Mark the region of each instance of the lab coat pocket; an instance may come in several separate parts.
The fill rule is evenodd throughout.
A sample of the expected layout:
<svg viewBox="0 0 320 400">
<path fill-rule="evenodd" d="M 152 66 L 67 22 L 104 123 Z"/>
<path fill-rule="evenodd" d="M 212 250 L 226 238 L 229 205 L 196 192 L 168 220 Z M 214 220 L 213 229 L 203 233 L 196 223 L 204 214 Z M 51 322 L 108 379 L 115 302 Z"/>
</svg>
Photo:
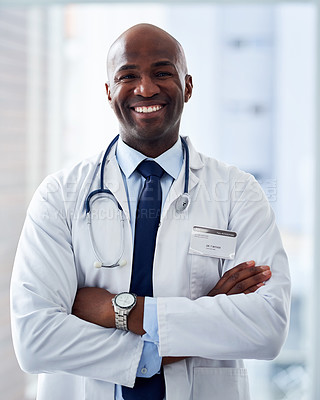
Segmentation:
<svg viewBox="0 0 320 400">
<path fill-rule="evenodd" d="M 191 299 L 196 299 L 202 296 L 207 295 L 210 291 L 216 284 L 220 278 L 220 268 L 221 260 L 218 258 L 209 257 L 200 255 L 189 254 L 190 257 L 192 257 L 191 265 L 190 280 L 190 285 Z"/>
<path fill-rule="evenodd" d="M 244 368 L 219 368 L 197 367 L 193 369 L 194 371 L 193 400 L 249 400 L 250 398 L 247 370 Z"/>
</svg>

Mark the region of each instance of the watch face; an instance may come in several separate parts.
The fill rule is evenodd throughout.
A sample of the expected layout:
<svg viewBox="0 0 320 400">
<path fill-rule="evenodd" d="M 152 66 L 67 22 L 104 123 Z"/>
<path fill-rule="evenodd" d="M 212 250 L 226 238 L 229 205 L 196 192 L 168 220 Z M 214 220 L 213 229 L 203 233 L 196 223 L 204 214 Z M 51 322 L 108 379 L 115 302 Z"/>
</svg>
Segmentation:
<svg viewBox="0 0 320 400">
<path fill-rule="evenodd" d="M 129 293 L 121 293 L 116 296 L 115 301 L 116 305 L 122 308 L 129 308 L 133 306 L 135 304 L 136 300 L 135 296 L 133 294 Z"/>
</svg>

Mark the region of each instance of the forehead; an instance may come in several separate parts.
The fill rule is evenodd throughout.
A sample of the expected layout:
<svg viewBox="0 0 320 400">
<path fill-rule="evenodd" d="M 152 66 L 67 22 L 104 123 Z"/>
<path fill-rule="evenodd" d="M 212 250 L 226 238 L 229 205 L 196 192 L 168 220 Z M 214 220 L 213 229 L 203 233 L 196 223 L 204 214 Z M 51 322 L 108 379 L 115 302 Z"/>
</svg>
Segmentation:
<svg viewBox="0 0 320 400">
<path fill-rule="evenodd" d="M 147 35 L 141 32 L 125 36 L 118 40 L 111 49 L 108 59 L 108 71 L 114 73 L 123 66 L 128 64 L 137 66 L 138 67 L 148 67 L 160 61 L 169 61 L 179 69 L 180 59 L 180 53 L 178 45 L 171 38 L 161 34 Z"/>
</svg>

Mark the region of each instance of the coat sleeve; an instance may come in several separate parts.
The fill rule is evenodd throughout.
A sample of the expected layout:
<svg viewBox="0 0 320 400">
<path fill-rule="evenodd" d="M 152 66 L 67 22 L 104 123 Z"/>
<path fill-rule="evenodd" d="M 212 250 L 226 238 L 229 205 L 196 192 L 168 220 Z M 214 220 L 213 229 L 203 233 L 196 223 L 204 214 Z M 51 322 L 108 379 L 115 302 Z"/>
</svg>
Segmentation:
<svg viewBox="0 0 320 400">
<path fill-rule="evenodd" d="M 31 201 L 17 250 L 11 283 L 11 307 L 13 342 L 18 360 L 22 369 L 30 373 L 69 373 L 133 387 L 143 346 L 143 342 L 140 336 L 113 329 L 107 329 L 84 321 L 71 314 L 72 307 L 78 284 L 72 244 L 71 219 L 68 215 L 70 202 L 63 190 L 59 180 L 54 177 L 48 177 L 39 188 Z"/>
<path fill-rule="evenodd" d="M 257 265 L 269 265 L 272 272 L 272 277 L 266 284 L 255 292 L 250 294 L 226 295 L 219 295 L 215 297 L 201 297 L 195 300 L 191 300 L 187 298 L 158 298 L 158 313 L 160 348 L 160 356 L 196 356 L 220 360 L 245 359 L 272 359 L 277 356 L 283 344 L 287 334 L 290 302 L 290 279 L 287 259 L 275 221 L 273 212 L 262 190 L 256 181 L 250 176 L 243 190 L 234 185 L 230 195 L 230 207 L 228 213 L 228 229 L 238 233 L 236 253 L 235 259 L 231 261 L 225 261 L 223 265 L 223 273 L 244 261 L 255 260 Z"/>
</svg>

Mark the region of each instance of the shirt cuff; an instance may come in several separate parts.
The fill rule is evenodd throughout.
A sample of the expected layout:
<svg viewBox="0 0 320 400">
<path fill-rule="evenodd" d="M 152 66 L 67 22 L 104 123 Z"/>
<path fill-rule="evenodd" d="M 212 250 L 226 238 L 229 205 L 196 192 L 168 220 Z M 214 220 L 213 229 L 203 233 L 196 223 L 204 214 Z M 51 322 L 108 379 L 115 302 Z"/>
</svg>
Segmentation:
<svg viewBox="0 0 320 400">
<path fill-rule="evenodd" d="M 159 355 L 158 349 L 159 339 L 158 331 L 157 310 L 157 301 L 155 298 L 145 297 L 144 310 L 144 316 L 143 327 L 146 332 L 142 337 L 144 341 L 144 345 L 140 361 L 138 366 L 137 373 L 137 377 L 143 377 L 147 378 L 151 377 L 160 371 L 162 359 Z"/>
<path fill-rule="evenodd" d="M 140 361 L 138 367 L 136 376 L 139 377 L 149 378 L 151 377 L 160 371 L 162 359 L 159 355 L 158 351 L 158 347 L 154 343 L 148 342 L 144 342 L 144 345 Z"/>
<path fill-rule="evenodd" d="M 143 327 L 146 332 L 142 337 L 144 341 L 153 343 L 157 345 L 159 344 L 158 324 L 157 305 L 157 298 L 145 297 L 144 308 L 144 314 Z"/>
</svg>

